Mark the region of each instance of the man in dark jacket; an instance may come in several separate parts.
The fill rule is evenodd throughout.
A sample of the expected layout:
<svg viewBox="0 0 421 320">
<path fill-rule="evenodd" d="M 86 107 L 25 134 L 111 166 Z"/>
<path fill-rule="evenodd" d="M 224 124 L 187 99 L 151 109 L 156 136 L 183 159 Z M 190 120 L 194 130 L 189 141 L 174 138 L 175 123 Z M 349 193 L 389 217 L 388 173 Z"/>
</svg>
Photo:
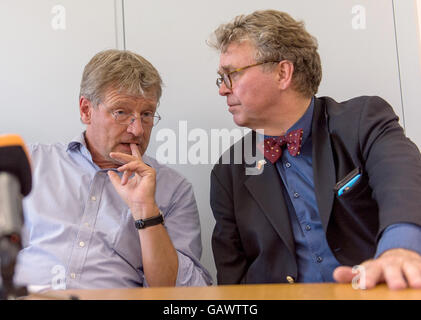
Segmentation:
<svg viewBox="0 0 421 320">
<path fill-rule="evenodd" d="M 236 151 L 245 149 L 244 138 L 229 149 L 230 157 L 222 157 L 211 173 L 211 205 L 216 221 L 212 242 L 219 283 L 350 282 L 357 276 L 352 266 L 358 265 L 360 288 L 370 288 L 381 282 L 386 282 L 390 288 L 421 287 L 421 158 L 418 149 L 405 135 L 392 108 L 380 97 L 360 97 L 339 103 L 328 97 L 315 97 L 322 74 L 316 39 L 309 34 L 301 23 L 282 12 L 267 10 L 239 16 L 229 23 L 220 26 L 215 32 L 216 39 L 213 44 L 220 52 L 219 77 L 217 81 L 220 95 L 226 97 L 228 109 L 237 125 L 252 128 L 253 152 L 260 152 L 265 158 L 251 165 L 259 174 L 247 174 L 248 163 L 223 162 L 226 158 L 233 159 Z M 264 130 L 264 135 L 258 134 L 257 130 Z"/>
</svg>

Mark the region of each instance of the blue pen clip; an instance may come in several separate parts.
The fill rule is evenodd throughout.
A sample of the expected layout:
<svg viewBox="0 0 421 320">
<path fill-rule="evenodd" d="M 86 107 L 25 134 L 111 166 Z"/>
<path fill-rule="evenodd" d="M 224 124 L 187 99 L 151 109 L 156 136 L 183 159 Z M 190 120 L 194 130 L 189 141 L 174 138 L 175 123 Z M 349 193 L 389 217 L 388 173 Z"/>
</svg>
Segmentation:
<svg viewBox="0 0 421 320">
<path fill-rule="evenodd" d="M 341 196 L 343 193 L 348 191 L 358 180 L 361 176 L 361 174 L 360 173 L 355 176 L 343 186 L 338 190 L 338 196 Z"/>
</svg>

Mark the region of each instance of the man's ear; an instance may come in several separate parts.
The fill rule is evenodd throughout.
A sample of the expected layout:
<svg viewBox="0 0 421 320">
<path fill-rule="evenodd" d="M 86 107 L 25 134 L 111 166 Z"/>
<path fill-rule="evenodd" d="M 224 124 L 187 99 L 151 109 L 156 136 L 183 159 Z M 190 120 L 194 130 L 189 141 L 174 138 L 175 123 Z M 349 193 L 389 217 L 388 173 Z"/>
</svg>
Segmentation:
<svg viewBox="0 0 421 320">
<path fill-rule="evenodd" d="M 294 67 L 293 63 L 287 60 L 284 60 L 279 62 L 276 68 L 278 84 L 279 85 L 279 89 L 284 90 L 288 89 L 292 84 L 292 79 L 294 71 Z"/>
<path fill-rule="evenodd" d="M 82 123 L 87 125 L 91 123 L 91 119 L 93 106 L 90 100 L 83 96 L 81 96 L 79 101 L 80 117 Z"/>
</svg>

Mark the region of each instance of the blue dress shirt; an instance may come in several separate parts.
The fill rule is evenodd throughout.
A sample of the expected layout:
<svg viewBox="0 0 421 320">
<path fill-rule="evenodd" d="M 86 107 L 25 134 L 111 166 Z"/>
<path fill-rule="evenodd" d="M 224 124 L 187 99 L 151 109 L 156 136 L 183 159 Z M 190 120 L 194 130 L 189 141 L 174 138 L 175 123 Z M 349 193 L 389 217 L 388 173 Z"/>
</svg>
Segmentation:
<svg viewBox="0 0 421 320">
<path fill-rule="evenodd" d="M 129 208 L 116 192 L 105 170 L 101 169 L 93 162 L 82 134 L 67 145 L 62 144 L 30 146 L 33 171 L 33 191 L 24 201 L 24 214 L 25 220 L 23 234 L 24 249 L 19 254 L 15 277 L 15 283 L 28 286 L 35 290 L 47 288 L 59 289 L 82 288 L 106 288 L 148 286 L 143 271 L 141 249 L 138 232 Z M 207 285 L 211 283 L 211 275 L 200 265 L 201 247 L 200 226 L 196 203 L 191 184 L 174 170 L 160 164 L 154 159 L 144 155 L 143 160 L 157 171 L 156 200 L 165 217 L 165 226 L 177 252 L 179 265 L 176 285 Z"/>
<path fill-rule="evenodd" d="M 298 282 L 333 282 L 333 270 L 340 265 L 328 245 L 319 214 L 315 195 L 312 162 L 312 136 L 311 132 L 314 103 L 314 97 L 306 112 L 287 132 L 302 128 L 303 132 L 302 146 L 300 154 L 294 157 L 285 150 L 280 158 L 276 163 L 276 167 L 285 187 L 285 197 L 290 217 L 295 244 L 298 269 Z M 378 245 L 375 257 L 377 257 L 385 251 L 394 248 L 403 248 L 416 251 L 421 254 L 421 227 L 406 222 L 389 226 L 383 233 Z"/>
</svg>

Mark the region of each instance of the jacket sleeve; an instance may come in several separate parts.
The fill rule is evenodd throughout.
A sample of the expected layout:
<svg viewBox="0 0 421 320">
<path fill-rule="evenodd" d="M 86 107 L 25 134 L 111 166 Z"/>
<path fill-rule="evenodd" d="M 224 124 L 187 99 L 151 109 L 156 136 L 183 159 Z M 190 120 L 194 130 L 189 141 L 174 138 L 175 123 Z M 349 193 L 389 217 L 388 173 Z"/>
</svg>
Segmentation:
<svg viewBox="0 0 421 320">
<path fill-rule="evenodd" d="M 211 206 L 216 222 L 212 237 L 212 246 L 217 272 L 217 278 L 218 284 L 229 284 L 244 283 L 248 267 L 246 258 L 236 223 L 236 219 L 234 211 L 232 188 L 232 178 L 227 165 L 216 165 L 211 174 L 210 201 Z"/>
<path fill-rule="evenodd" d="M 369 179 L 369 183 L 373 191 L 372 196 L 377 201 L 379 209 L 379 230 L 377 238 L 381 236 L 382 232 L 390 225 L 397 223 L 412 223 L 421 225 L 421 157 L 417 146 L 405 136 L 403 129 L 399 124 L 398 118 L 389 104 L 379 97 L 372 97 L 366 100 L 366 105 L 361 110 L 358 132 L 360 151 L 365 162 L 365 166 Z"/>
</svg>

